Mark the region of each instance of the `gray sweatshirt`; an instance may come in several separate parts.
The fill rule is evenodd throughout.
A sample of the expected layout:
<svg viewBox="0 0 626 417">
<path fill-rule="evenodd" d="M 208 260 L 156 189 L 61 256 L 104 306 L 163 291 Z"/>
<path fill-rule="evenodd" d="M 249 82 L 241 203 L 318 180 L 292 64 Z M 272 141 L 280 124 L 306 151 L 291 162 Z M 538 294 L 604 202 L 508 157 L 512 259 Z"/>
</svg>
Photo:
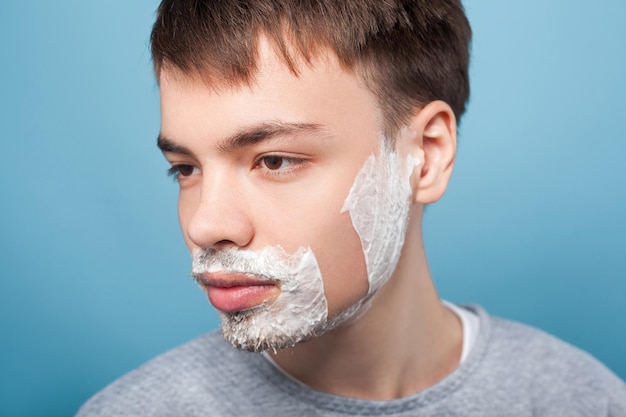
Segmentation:
<svg viewBox="0 0 626 417">
<path fill-rule="evenodd" d="M 480 307 L 467 307 L 479 315 L 480 329 L 470 355 L 456 370 L 434 386 L 408 397 L 390 401 L 375 401 L 347 398 L 316 391 L 284 375 L 261 355 L 236 350 L 224 341 L 219 332 L 209 333 L 158 357 L 121 378 L 90 399 L 79 411 L 77 417 L 113 416 L 273 416 L 311 417 L 316 416 L 425 416 L 503 417 L 507 416 L 626 417 L 626 384 L 590 355 L 541 331 L 518 323 L 490 317 Z"/>
</svg>

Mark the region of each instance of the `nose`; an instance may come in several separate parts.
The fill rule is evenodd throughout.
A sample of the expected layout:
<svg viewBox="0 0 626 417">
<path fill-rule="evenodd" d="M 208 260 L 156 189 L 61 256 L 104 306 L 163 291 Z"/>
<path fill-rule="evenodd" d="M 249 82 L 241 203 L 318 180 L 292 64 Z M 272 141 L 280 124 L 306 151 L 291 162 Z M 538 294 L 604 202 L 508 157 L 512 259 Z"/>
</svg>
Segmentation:
<svg viewBox="0 0 626 417">
<path fill-rule="evenodd" d="M 188 243 L 197 248 L 208 249 L 221 249 L 229 247 L 244 247 L 248 245 L 254 236 L 253 227 L 248 210 L 251 206 L 245 202 L 244 194 L 235 181 L 224 178 L 212 178 L 204 181 L 199 195 L 186 199 L 182 195 L 179 204 L 179 209 L 181 224 Z"/>
</svg>

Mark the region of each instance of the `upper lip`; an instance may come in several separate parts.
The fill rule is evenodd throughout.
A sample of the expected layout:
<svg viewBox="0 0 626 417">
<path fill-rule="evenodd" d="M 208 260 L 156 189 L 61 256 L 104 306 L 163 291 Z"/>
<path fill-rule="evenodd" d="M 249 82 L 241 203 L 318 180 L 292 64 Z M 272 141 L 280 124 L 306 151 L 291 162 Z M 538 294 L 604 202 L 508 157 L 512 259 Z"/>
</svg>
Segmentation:
<svg viewBox="0 0 626 417">
<path fill-rule="evenodd" d="M 249 286 L 272 285 L 276 284 L 275 280 L 260 279 L 248 274 L 233 272 L 216 272 L 210 273 L 206 272 L 196 277 L 196 278 L 199 283 L 206 287 L 217 287 L 226 288 L 240 286 Z"/>
</svg>

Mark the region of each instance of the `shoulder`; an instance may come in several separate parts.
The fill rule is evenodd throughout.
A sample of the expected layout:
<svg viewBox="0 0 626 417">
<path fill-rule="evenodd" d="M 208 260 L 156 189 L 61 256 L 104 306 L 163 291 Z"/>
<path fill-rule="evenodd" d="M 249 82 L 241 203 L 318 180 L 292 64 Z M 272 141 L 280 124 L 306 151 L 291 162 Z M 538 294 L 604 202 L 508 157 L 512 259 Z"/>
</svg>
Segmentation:
<svg viewBox="0 0 626 417">
<path fill-rule="evenodd" d="M 626 416 L 626 384 L 599 361 L 586 352 L 541 330 L 517 322 L 488 316 L 480 310 L 481 322 L 486 328 L 486 340 L 480 372 L 498 382 L 495 391 L 507 391 L 509 395 L 518 395 L 520 400 L 532 403 L 534 409 L 542 414 L 548 415 L 563 407 L 584 411 L 579 415 L 589 415 Z"/>
<path fill-rule="evenodd" d="M 220 395 L 224 390 L 224 380 L 240 380 L 249 381 L 255 375 L 246 364 L 258 360 L 258 355 L 238 351 L 226 343 L 219 332 L 211 332 L 161 355 L 125 375 L 111 384 L 95 395 L 81 407 L 76 417 L 109 416 L 139 416 L 192 415 L 201 414 L 201 409 L 218 409 L 225 403 Z"/>
<path fill-rule="evenodd" d="M 499 318 L 490 318 L 491 333 L 489 350 L 492 356 L 500 356 L 503 361 L 506 357 L 510 361 L 519 362 L 523 369 L 532 374 L 536 372 L 555 379 L 566 378 L 572 382 L 593 379 L 600 381 L 621 382 L 613 373 L 590 354 L 556 337 L 541 330 L 521 323 Z"/>
</svg>

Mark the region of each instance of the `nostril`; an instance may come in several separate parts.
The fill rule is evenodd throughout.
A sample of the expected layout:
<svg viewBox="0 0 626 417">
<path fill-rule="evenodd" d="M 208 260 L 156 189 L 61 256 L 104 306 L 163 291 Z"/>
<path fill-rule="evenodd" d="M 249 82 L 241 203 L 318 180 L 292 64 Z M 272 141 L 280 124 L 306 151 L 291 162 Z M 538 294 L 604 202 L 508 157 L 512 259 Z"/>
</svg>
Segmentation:
<svg viewBox="0 0 626 417">
<path fill-rule="evenodd" d="M 235 241 L 227 239 L 223 239 L 216 242 L 211 245 L 211 248 L 214 249 L 219 250 L 223 250 L 231 248 L 239 248 L 239 246 Z"/>
</svg>

